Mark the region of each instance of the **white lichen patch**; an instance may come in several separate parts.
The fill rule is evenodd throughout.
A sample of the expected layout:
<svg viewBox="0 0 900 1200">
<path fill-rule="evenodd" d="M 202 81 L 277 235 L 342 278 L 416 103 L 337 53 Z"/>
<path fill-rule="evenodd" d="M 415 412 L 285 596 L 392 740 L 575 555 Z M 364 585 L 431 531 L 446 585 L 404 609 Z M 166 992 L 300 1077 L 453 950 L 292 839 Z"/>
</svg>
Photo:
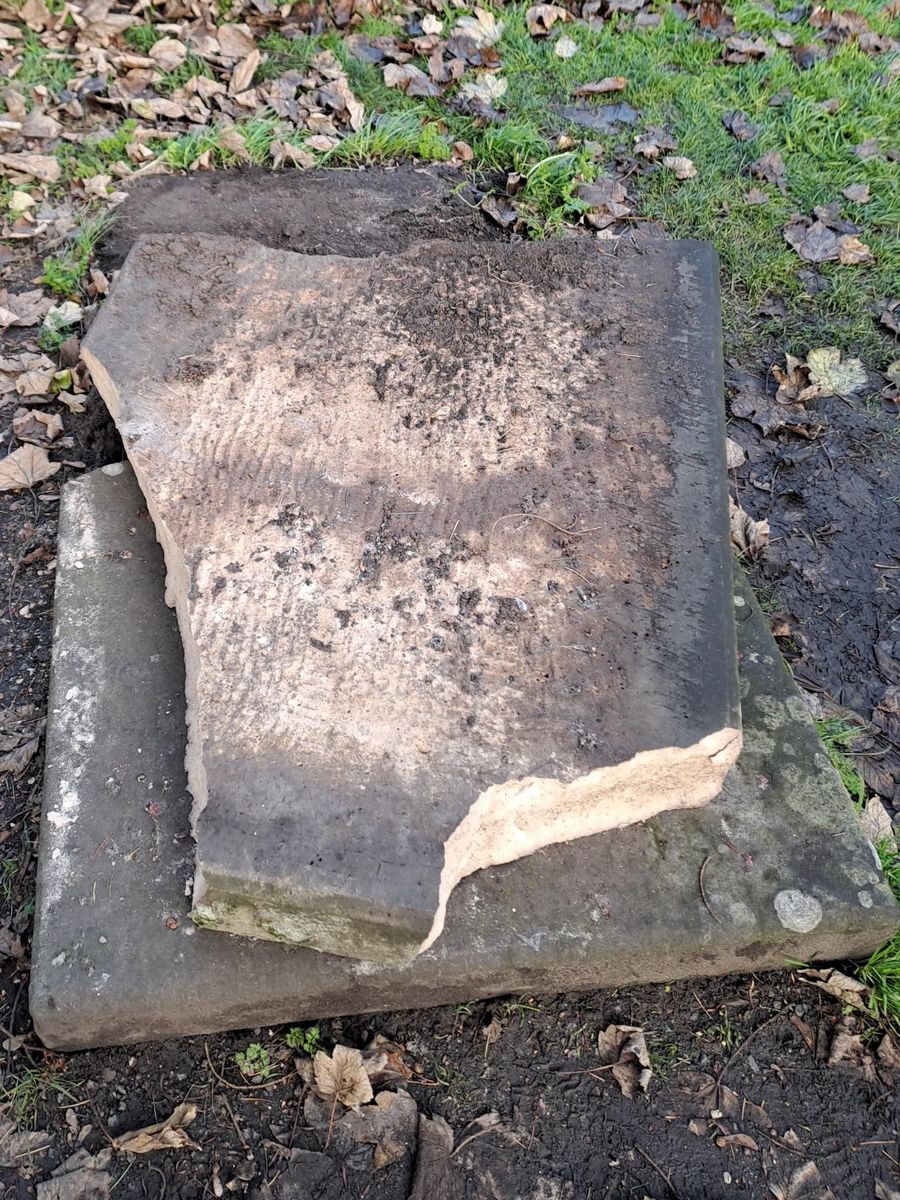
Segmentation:
<svg viewBox="0 0 900 1200">
<path fill-rule="evenodd" d="M 823 916 L 822 906 L 816 898 L 805 893 L 798 889 L 784 889 L 777 894 L 774 900 L 774 907 L 779 920 L 783 927 L 793 932 L 808 934 L 819 925 Z"/>
</svg>

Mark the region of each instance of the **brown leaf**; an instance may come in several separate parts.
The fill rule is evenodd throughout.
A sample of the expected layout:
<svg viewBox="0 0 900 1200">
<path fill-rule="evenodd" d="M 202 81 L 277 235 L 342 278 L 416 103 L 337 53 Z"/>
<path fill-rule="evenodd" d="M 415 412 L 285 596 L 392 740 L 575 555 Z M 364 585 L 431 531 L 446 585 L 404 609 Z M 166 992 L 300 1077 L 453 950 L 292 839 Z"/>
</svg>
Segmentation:
<svg viewBox="0 0 900 1200">
<path fill-rule="evenodd" d="M 809 1161 L 794 1170 L 785 1184 L 769 1182 L 769 1189 L 776 1200 L 835 1200 L 834 1194 L 824 1182 L 815 1162 Z"/>
<path fill-rule="evenodd" d="M 197 1114 L 196 1104 L 184 1103 L 177 1107 L 165 1121 L 152 1124 L 137 1130 L 128 1132 L 116 1139 L 116 1148 L 131 1154 L 139 1154 L 176 1149 L 199 1149 L 186 1132 L 186 1127 L 191 1124 Z"/>
<path fill-rule="evenodd" d="M 373 1168 L 377 1170 L 402 1158 L 407 1152 L 412 1153 L 415 1145 L 418 1121 L 416 1101 L 404 1091 L 395 1092 L 383 1091 L 375 1099 L 374 1104 L 368 1104 L 344 1115 L 338 1123 L 335 1130 L 338 1139 L 345 1137 L 353 1142 L 374 1145 Z"/>
<path fill-rule="evenodd" d="M 8 173 L 20 174 L 48 183 L 54 183 L 60 178 L 61 168 L 59 161 L 54 157 L 33 153 L 21 152 L 0 154 L 0 167 L 6 168 Z"/>
<path fill-rule="evenodd" d="M 529 32 L 532 37 L 546 37 L 557 21 L 563 22 L 572 21 L 572 15 L 568 10 L 557 5 L 540 3 L 530 6 L 526 13 L 526 20 Z"/>
<path fill-rule="evenodd" d="M 751 122 L 747 114 L 739 110 L 724 113 L 722 120 L 725 127 L 738 141 L 745 141 L 752 140 L 759 132 L 762 126 Z"/>
<path fill-rule="evenodd" d="M 573 96 L 580 97 L 618 92 L 627 89 L 628 81 L 624 76 L 610 76 L 596 82 L 579 86 L 573 90 Z"/>
<path fill-rule="evenodd" d="M 856 1032 L 849 1018 L 842 1018 L 836 1026 L 832 1040 L 826 1065 L 832 1067 L 842 1063 L 858 1069 L 868 1083 L 873 1083 L 876 1079 L 876 1071 L 873 1057 L 864 1044 L 860 1035 Z"/>
<path fill-rule="evenodd" d="M 874 258 L 868 245 L 864 244 L 858 237 L 851 235 L 844 235 L 839 240 L 839 260 L 842 265 L 857 265 L 863 263 L 873 262 Z"/>
<path fill-rule="evenodd" d="M 867 1000 L 869 989 L 859 981 L 835 968 L 817 969 L 799 969 L 797 973 L 799 979 L 807 982 L 840 1001 L 842 1005 L 849 1006 L 863 1012 L 868 1010 Z"/>
<path fill-rule="evenodd" d="M 20 776 L 28 766 L 33 758 L 38 748 L 40 741 L 40 737 L 35 737 L 26 741 L 21 745 L 0 756 L 0 774 L 9 774 L 15 777 Z"/>
<path fill-rule="evenodd" d="M 732 470 L 738 468 L 746 461 L 746 454 L 742 447 L 729 436 L 726 440 L 726 457 L 727 469 Z"/>
<path fill-rule="evenodd" d="M 149 50 L 149 55 L 162 71 L 173 71 L 180 67 L 187 57 L 187 48 L 185 44 L 172 37 L 164 37 L 156 42 Z"/>
<path fill-rule="evenodd" d="M 423 72 L 417 67 L 412 64 L 402 64 L 390 63 L 384 68 L 383 75 L 385 86 L 396 88 L 412 96 L 427 97 L 435 97 L 441 94 L 440 88 Z"/>
<path fill-rule="evenodd" d="M 247 56 L 238 62 L 234 68 L 228 90 L 230 95 L 235 95 L 246 90 L 250 86 L 261 59 L 260 51 L 254 48 Z"/>
<path fill-rule="evenodd" d="M 64 431 L 61 417 L 57 414 L 47 413 L 37 409 L 20 408 L 15 411 L 12 422 L 13 433 L 20 441 L 41 445 L 51 442 Z"/>
<path fill-rule="evenodd" d="M 773 150 L 766 153 L 752 163 L 750 169 L 754 176 L 767 182 L 774 184 L 784 191 L 785 185 L 785 164 L 781 153 Z"/>
<path fill-rule="evenodd" d="M 321 1097 L 338 1101 L 346 1108 L 356 1109 L 372 1100 L 373 1092 L 371 1082 L 363 1064 L 362 1055 L 359 1050 L 337 1044 L 330 1057 L 325 1051 L 317 1051 L 314 1061 L 315 1089 Z"/>
<path fill-rule="evenodd" d="M 769 539 L 769 524 L 766 520 L 756 521 L 729 497 L 731 543 L 737 553 L 753 560 L 762 557 Z"/>
<path fill-rule="evenodd" d="M 837 234 L 820 220 L 812 222 L 807 218 L 797 218 L 788 223 L 783 232 L 785 239 L 804 260 L 817 263 L 836 260 L 840 257 L 841 241 Z"/>
<path fill-rule="evenodd" d="M 653 1075 L 644 1032 L 640 1027 L 612 1024 L 598 1034 L 598 1055 L 602 1065 L 611 1067 L 611 1071 L 625 1098 L 634 1098 L 638 1089 L 645 1092 Z"/>
<path fill-rule="evenodd" d="M 860 184 L 853 184 L 844 188 L 842 193 L 846 198 L 852 202 L 860 204 L 867 204 L 871 199 L 871 192 L 868 184 L 862 183 Z"/>
<path fill-rule="evenodd" d="M 49 478 L 61 469 L 61 464 L 50 462 L 46 450 L 26 444 L 0 460 L 0 491 L 13 490 L 29 487 Z"/>
<path fill-rule="evenodd" d="M 27 327 L 37 324 L 52 305 L 52 299 L 46 296 L 40 287 L 23 293 L 11 294 L 4 291 L 0 295 L 0 327 L 12 326 Z"/>
<path fill-rule="evenodd" d="M 759 1151 L 759 1146 L 755 1139 L 748 1134 L 737 1132 L 716 1136 L 715 1143 L 720 1149 L 733 1148 L 744 1149 L 750 1151 Z"/>
<path fill-rule="evenodd" d="M 683 181 L 693 178 L 697 175 L 697 170 L 692 160 L 686 157 L 680 156 L 665 156 L 662 161 L 663 166 L 674 173 L 676 178 Z"/>
</svg>

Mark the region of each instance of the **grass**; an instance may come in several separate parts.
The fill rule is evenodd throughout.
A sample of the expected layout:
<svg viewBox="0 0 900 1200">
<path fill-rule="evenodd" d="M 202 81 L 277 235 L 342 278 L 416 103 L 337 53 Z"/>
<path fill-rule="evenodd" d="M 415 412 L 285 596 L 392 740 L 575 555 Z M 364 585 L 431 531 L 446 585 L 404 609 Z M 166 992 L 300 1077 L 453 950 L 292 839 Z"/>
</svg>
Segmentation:
<svg viewBox="0 0 900 1200">
<path fill-rule="evenodd" d="M 112 219 L 108 213 L 87 217 L 58 254 L 43 259 L 42 276 L 44 285 L 58 296 L 66 298 L 77 294 L 82 280 L 86 273 L 95 248 L 104 234 L 109 229 Z"/>
<path fill-rule="evenodd" d="M 802 355 L 812 346 L 833 344 L 882 368 L 893 356 L 872 315 L 879 299 L 890 293 L 900 270 L 900 167 L 884 158 L 861 160 L 853 152 L 854 145 L 875 137 L 886 151 L 900 122 L 900 88 L 884 86 L 886 63 L 846 42 L 829 59 L 803 71 L 781 47 L 766 60 L 737 67 L 721 64 L 722 43 L 703 36 L 696 26 L 667 11 L 657 29 L 640 29 L 616 15 L 596 31 L 572 22 L 559 29 L 579 45 L 575 57 L 563 61 L 553 53 L 556 35 L 537 41 L 528 34 L 524 3 L 496 10 L 506 27 L 498 47 L 509 88 L 500 102 L 506 120 L 483 127 L 452 108 L 453 95 L 422 101 L 385 86 L 380 68 L 352 57 L 338 33 L 290 39 L 275 31 L 264 37 L 257 83 L 291 70 L 307 71 L 316 52 L 329 48 L 344 64 L 351 86 L 370 114 L 366 126 L 317 158 L 323 165 L 354 166 L 412 157 L 436 163 L 450 159 L 455 140 L 471 145 L 476 172 L 518 171 L 527 177 L 519 209 L 532 236 L 548 236 L 579 216 L 582 205 L 572 197 L 575 184 L 603 172 L 619 147 L 630 151 L 634 135 L 650 126 L 664 126 L 678 138 L 678 152 L 694 160 L 698 176 L 684 184 L 657 166 L 633 174 L 629 182 L 640 218 L 662 221 L 670 235 L 705 238 L 715 243 L 722 261 L 725 324 L 733 349 L 752 347 L 765 332 L 777 332 L 785 350 Z M 856 221 L 877 262 L 867 266 L 822 265 L 828 288 L 810 298 L 797 272 L 807 266 L 784 242 L 782 230 L 789 217 L 840 197 L 841 189 L 854 181 L 869 183 L 873 199 L 865 206 L 844 202 L 843 212 Z M 610 135 L 580 128 L 561 115 L 577 85 L 617 73 L 630 80 L 626 93 L 603 100 L 626 100 L 639 113 L 635 126 Z M 221 131 L 210 128 L 171 142 L 162 152 L 173 168 L 185 169 L 208 149 L 216 165 L 231 165 L 237 157 L 220 145 Z M 251 162 L 266 163 L 274 136 L 301 146 L 306 138 L 275 119 L 257 114 L 243 125 Z M 790 29 L 798 44 L 813 40 L 816 32 L 802 23 L 792 27 L 748 0 L 738 0 L 733 13 L 741 31 L 766 34 Z M 768 150 L 784 155 L 789 195 L 751 178 L 750 164 Z M 742 108 L 762 129 L 751 142 L 737 142 L 721 123 L 723 113 Z M 755 311 L 768 296 L 787 300 L 788 318 L 767 329 Z M 165 79 L 170 91 L 201 70 L 203 65 L 191 59 Z M 888 26 L 876 0 L 855 5 L 878 30 Z M 398 29 L 391 20 L 369 19 L 358 31 L 372 37 Z M 754 183 L 770 196 L 765 205 L 748 204 L 745 193 Z M 576 140 L 574 152 L 555 152 L 560 132 Z M 131 38 L 147 44 L 152 25 L 129 30 Z M 817 105 L 832 98 L 840 102 L 839 112 L 831 117 Z M 772 107 L 770 99 L 787 88 L 786 103 Z M 445 31 L 456 17 L 448 11 Z"/>
<path fill-rule="evenodd" d="M 859 970 L 859 977 L 870 989 L 869 1007 L 875 1017 L 900 1029 L 900 930 L 887 944 L 875 952 Z M 857 812 L 861 811 L 866 799 L 865 785 L 846 752 L 859 731 L 856 726 L 836 718 L 817 722 L 817 729 L 832 764 L 838 772 Z M 900 903 L 900 848 L 895 837 L 886 837 L 876 841 L 875 846 L 886 880 L 896 898 Z"/>
<path fill-rule="evenodd" d="M 27 1065 L 17 1068 L 16 1077 L 8 1086 L 0 1083 L 0 1104 L 7 1106 L 16 1124 L 23 1128 L 32 1128 L 36 1125 L 39 1105 L 47 1100 L 51 1094 L 62 1100 L 73 1101 L 77 1099 L 63 1070 L 53 1065 L 43 1066 Z"/>
<path fill-rule="evenodd" d="M 60 52 L 47 49 L 42 43 L 38 35 L 29 31 L 24 37 L 24 48 L 18 71 L 11 82 L 15 89 L 26 95 L 26 104 L 31 105 L 30 91 L 37 87 L 46 87 L 54 96 L 58 96 L 75 76 L 76 70 L 71 57 Z"/>
<path fill-rule="evenodd" d="M 817 732 L 824 745 L 832 765 L 837 771 L 845 788 L 849 794 L 856 810 L 861 811 L 866 798 L 865 784 L 848 754 L 852 746 L 853 738 L 859 734 L 859 727 L 837 718 L 816 721 Z"/>
<path fill-rule="evenodd" d="M 870 989 L 870 1004 L 875 1015 L 900 1028 L 900 931 L 886 945 L 874 953 L 860 970 L 860 978 Z M 875 845 L 888 883 L 900 903 L 900 850 L 894 838 L 884 838 Z"/>
</svg>

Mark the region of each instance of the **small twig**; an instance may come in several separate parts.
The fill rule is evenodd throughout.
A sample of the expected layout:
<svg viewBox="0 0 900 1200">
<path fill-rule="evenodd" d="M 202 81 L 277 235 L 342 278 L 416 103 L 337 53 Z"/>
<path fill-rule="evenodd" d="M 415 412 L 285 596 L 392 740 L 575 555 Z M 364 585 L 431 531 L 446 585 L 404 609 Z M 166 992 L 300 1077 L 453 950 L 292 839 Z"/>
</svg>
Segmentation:
<svg viewBox="0 0 900 1200">
<path fill-rule="evenodd" d="M 698 882 L 701 898 L 705 907 L 712 918 L 718 924 L 722 924 L 721 920 L 710 905 L 704 889 L 703 879 L 705 870 L 712 856 L 708 855 L 704 858 L 699 871 Z"/>
<path fill-rule="evenodd" d="M 719 1075 L 716 1084 L 718 1090 L 722 1085 L 722 1080 L 735 1061 L 741 1054 L 749 1043 L 755 1037 L 766 1028 L 785 1015 L 786 1009 L 775 1014 L 769 1018 L 750 1032 L 727 1061 Z"/>
<path fill-rule="evenodd" d="M 488 544 L 492 539 L 497 526 L 501 521 L 518 517 L 524 519 L 536 519 L 556 530 L 566 535 L 575 537 L 599 531 L 604 527 L 599 525 L 582 529 L 567 529 L 542 516 L 535 513 L 515 512 L 500 515 L 495 521 L 488 536 Z"/>
<path fill-rule="evenodd" d="M 334 1094 L 333 1101 L 329 1121 L 326 1138 L 324 1145 L 323 1150 L 327 1151 L 332 1135 L 334 1123 L 336 1108 L 338 1101 L 337 1093 Z"/>
<path fill-rule="evenodd" d="M 660 1177 L 663 1180 L 671 1194 L 676 1200 L 680 1200 L 680 1196 L 671 1181 L 670 1177 L 663 1172 L 663 1171 L 643 1149 L 639 1146 L 634 1146 L 637 1151 Z"/>
<path fill-rule="evenodd" d="M 206 1059 L 213 1076 L 224 1086 L 237 1091 L 257 1090 L 276 1086 L 292 1078 L 297 1073 L 293 1071 L 273 1080 L 268 1080 L 259 1084 L 248 1084 L 236 1085 L 227 1080 L 218 1072 L 213 1064 L 209 1052 L 208 1045 L 205 1041 L 204 1046 Z"/>
</svg>

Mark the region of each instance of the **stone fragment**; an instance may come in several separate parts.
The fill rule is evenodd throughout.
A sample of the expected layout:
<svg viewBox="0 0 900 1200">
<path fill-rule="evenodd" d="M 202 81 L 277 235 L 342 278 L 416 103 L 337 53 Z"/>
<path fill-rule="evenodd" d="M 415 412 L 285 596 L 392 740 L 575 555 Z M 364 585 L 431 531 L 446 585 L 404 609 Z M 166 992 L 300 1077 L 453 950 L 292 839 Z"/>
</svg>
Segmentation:
<svg viewBox="0 0 900 1200">
<path fill-rule="evenodd" d="M 361 259 L 296 255 L 230 239 L 188 234 L 136 242 L 84 344 L 84 357 L 122 436 L 162 544 L 185 653 L 189 732 L 187 766 L 197 843 L 193 918 L 202 925 L 382 962 L 406 961 L 440 936 L 449 895 L 461 877 L 540 849 L 711 801 L 740 750 L 730 586 L 716 261 L 709 246 L 666 242 L 617 258 L 583 246 L 424 243 L 395 255 Z"/>
<path fill-rule="evenodd" d="M 445 932 L 432 948 L 405 966 L 381 966 L 195 928 L 189 918 L 193 849 L 188 833 L 191 804 L 184 777 L 184 665 L 175 619 L 163 602 L 164 562 L 132 471 L 116 463 L 66 484 L 62 501 L 44 794 L 30 988 L 31 1015 L 43 1043 L 59 1050 L 127 1043 L 346 1014 L 457 1003 L 494 995 L 583 990 L 712 974 L 780 969 L 787 962 L 860 960 L 893 936 L 899 912 L 860 824 L 740 572 L 736 598 L 745 746 L 720 796 L 702 808 L 667 813 L 643 824 L 557 846 L 463 880 L 450 898 Z M 787 928 L 779 912 L 785 890 L 818 900 L 823 919 L 805 933 Z M 698 887 L 699 869 L 706 859 L 704 889 L 708 909 Z"/>
</svg>

